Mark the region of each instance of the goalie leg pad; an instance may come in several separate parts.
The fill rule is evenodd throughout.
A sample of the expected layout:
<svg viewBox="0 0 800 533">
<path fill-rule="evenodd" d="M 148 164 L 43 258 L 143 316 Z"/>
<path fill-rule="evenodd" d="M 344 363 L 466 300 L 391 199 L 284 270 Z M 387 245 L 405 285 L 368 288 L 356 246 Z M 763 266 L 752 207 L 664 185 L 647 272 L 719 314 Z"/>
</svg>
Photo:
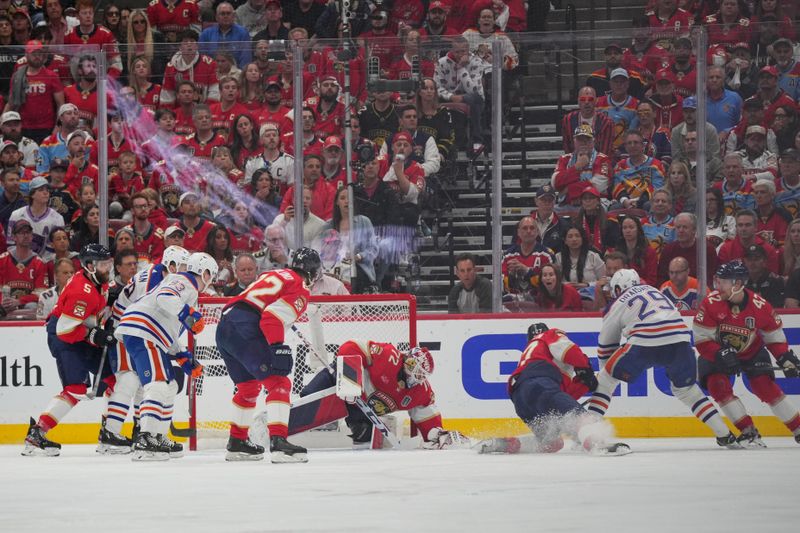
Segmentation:
<svg viewBox="0 0 800 533">
<path fill-rule="evenodd" d="M 338 397 L 348 401 L 354 401 L 356 397 L 361 397 L 363 386 L 363 370 L 361 357 L 354 355 L 342 355 L 337 357 L 336 372 L 336 393 Z"/>
<path fill-rule="evenodd" d="M 293 403 L 290 410 L 289 427 L 289 435 L 300 433 L 346 417 L 348 413 L 345 403 L 336 396 L 334 387 L 332 383 L 327 389 L 303 396 L 299 401 Z M 333 381 L 333 377 L 327 370 L 323 370 L 314 379 L 304 391 L 311 386 L 316 378 L 322 375 L 326 375 L 328 380 Z"/>
</svg>

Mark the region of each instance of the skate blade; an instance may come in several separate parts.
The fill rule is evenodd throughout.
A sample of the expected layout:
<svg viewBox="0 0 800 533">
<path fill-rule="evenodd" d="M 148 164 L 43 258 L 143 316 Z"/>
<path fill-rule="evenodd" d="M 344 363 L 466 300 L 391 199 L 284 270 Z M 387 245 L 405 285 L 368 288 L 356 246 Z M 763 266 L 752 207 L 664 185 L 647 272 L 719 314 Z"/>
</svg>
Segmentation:
<svg viewBox="0 0 800 533">
<path fill-rule="evenodd" d="M 225 458 L 226 461 L 234 462 L 245 461 L 258 461 L 263 460 L 265 454 L 250 454 L 243 452 L 227 452 Z"/>
<path fill-rule="evenodd" d="M 137 450 L 132 453 L 131 460 L 137 462 L 145 462 L 164 461 L 168 461 L 170 457 L 168 452 L 154 452 Z"/>
<path fill-rule="evenodd" d="M 623 456 L 632 453 L 631 448 L 627 444 L 621 443 L 616 443 L 606 446 L 594 447 L 589 453 L 594 456 Z"/>
<path fill-rule="evenodd" d="M 99 444 L 95 452 L 101 455 L 124 455 L 132 453 L 131 447 L 127 446 L 119 446 L 103 444 Z"/>
<path fill-rule="evenodd" d="M 28 457 L 34 456 L 49 457 L 55 457 L 60 455 L 60 448 L 45 448 L 43 449 L 26 443 L 21 455 Z"/>
<path fill-rule="evenodd" d="M 742 448 L 747 449 L 755 449 L 753 450 L 762 449 L 767 449 L 767 445 L 763 441 L 759 440 L 758 441 L 754 441 L 739 443 Z"/>
<path fill-rule="evenodd" d="M 175 459 L 184 457 L 184 452 L 182 449 L 181 451 L 173 452 L 169 452 L 169 458 L 171 459 Z"/>
<path fill-rule="evenodd" d="M 271 452 L 270 456 L 272 463 L 280 464 L 285 463 L 308 463 L 307 453 L 298 453 L 291 455 L 287 454 L 283 452 Z"/>
</svg>

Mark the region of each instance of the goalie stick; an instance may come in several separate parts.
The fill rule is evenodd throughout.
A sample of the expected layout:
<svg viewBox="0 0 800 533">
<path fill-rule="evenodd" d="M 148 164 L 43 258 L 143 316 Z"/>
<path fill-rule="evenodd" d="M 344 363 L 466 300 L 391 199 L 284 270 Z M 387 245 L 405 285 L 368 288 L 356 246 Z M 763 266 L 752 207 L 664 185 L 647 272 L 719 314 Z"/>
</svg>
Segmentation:
<svg viewBox="0 0 800 533">
<path fill-rule="evenodd" d="M 354 403 L 370 421 L 377 430 L 389 441 L 393 448 L 400 449 L 401 445 L 400 440 L 386 425 L 369 405 L 359 396 Z M 330 371 L 330 369 L 324 358 L 318 352 L 314 346 L 297 327 L 292 323 L 291 328 L 301 341 L 316 358 Z"/>
</svg>

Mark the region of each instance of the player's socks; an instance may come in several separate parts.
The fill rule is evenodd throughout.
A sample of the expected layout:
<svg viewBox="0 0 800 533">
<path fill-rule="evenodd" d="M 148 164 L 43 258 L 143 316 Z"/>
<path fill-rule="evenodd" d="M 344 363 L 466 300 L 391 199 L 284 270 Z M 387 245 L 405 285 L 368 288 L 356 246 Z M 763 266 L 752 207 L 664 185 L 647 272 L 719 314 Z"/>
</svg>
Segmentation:
<svg viewBox="0 0 800 533">
<path fill-rule="evenodd" d="M 265 450 L 262 446 L 255 444 L 248 439 L 240 439 L 230 436 L 226 448 L 227 452 L 225 457 L 226 461 L 255 461 L 263 459 Z"/>
<path fill-rule="evenodd" d="M 784 394 L 781 397 L 769 406 L 777 418 L 779 418 L 794 435 L 800 435 L 800 414 Z"/>
<path fill-rule="evenodd" d="M 28 432 L 25 441 L 25 446 L 22 452 L 22 456 L 56 456 L 60 455 L 61 445 L 49 440 L 45 436 L 46 432 L 31 418 Z"/>
<path fill-rule="evenodd" d="M 303 447 L 295 445 L 287 441 L 285 437 L 279 436 L 270 436 L 270 442 L 271 462 L 276 463 L 303 463 L 308 462 L 307 453 L 307 449 Z"/>
<path fill-rule="evenodd" d="M 748 428 L 754 425 L 751 418 L 747 413 L 743 404 L 739 398 L 733 395 L 728 401 L 718 401 L 720 408 L 725 415 L 739 430 L 743 432 Z"/>
<path fill-rule="evenodd" d="M 696 384 L 686 387 L 676 387 L 671 384 L 671 389 L 674 395 L 683 403 L 689 407 L 695 417 L 711 428 L 717 438 L 717 442 L 728 437 L 730 433 L 724 421 L 717 410 L 714 405 Z"/>
</svg>

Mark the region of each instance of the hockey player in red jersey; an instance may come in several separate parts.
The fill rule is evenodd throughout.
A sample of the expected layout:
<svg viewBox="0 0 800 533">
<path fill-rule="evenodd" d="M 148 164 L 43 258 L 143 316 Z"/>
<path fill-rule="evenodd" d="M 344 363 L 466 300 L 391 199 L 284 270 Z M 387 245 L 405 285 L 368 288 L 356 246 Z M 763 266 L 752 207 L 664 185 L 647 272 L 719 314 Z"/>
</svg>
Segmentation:
<svg viewBox="0 0 800 533">
<path fill-rule="evenodd" d="M 108 281 L 113 263 L 110 251 L 104 246 L 97 244 L 87 244 L 80 252 L 82 270 L 72 277 L 62 291 L 55 307 L 47 320 L 48 346 L 57 363 L 59 375 L 63 388 L 61 392 L 52 399 L 37 421 L 31 420 L 22 455 L 29 456 L 37 455 L 56 456 L 60 454 L 61 445 L 47 439 L 46 434 L 60 422 L 79 401 L 86 399 L 90 381 L 90 374 L 100 373 L 95 379 L 103 379 L 107 386 L 113 383 L 108 359 L 102 359 L 102 348 L 113 342 L 113 334 L 101 325 L 101 313 L 106 306 Z"/>
<path fill-rule="evenodd" d="M 314 249 L 302 247 L 293 254 L 291 268 L 265 272 L 243 292 L 231 300 L 224 310 L 216 331 L 216 343 L 229 374 L 237 388 L 232 400 L 234 409 L 226 457 L 227 461 L 263 460 L 264 448 L 251 442 L 247 436 L 257 398 L 262 388 L 267 390 L 266 405 L 270 443 L 271 461 L 275 463 L 307 462 L 307 449 L 288 443 L 289 399 L 291 388 L 290 374 L 294 363 L 292 349 L 284 341 L 285 332 L 305 311 L 309 297 L 309 287 L 321 273 L 321 258 Z"/>
<path fill-rule="evenodd" d="M 358 394 L 352 394 L 352 390 L 361 391 L 360 397 L 380 416 L 399 411 L 406 411 L 428 447 L 441 449 L 469 442 L 466 438 L 456 431 L 443 430 L 441 414 L 435 404 L 434 392 L 427 378 L 434 370 L 434 360 L 426 348 L 414 347 L 408 352 L 401 352 L 393 344 L 364 340 L 348 340 L 340 346 L 334 364 L 320 371 L 302 391 L 300 395 L 304 397 L 335 386 L 340 402 L 346 403 L 346 409 L 330 409 L 343 414 L 320 420 L 313 427 L 333 421 L 346 415 L 345 420 L 352 434 L 353 444 L 358 445 L 372 441 L 373 425 L 364 413 L 353 404 Z M 290 433 L 299 432 L 298 426 L 310 426 L 303 429 L 311 429 L 310 420 L 304 420 L 303 409 L 294 410 L 290 419 Z M 348 392 L 337 381 L 337 375 L 345 375 L 355 388 Z M 336 368 L 343 365 L 344 370 L 337 374 Z"/>
<path fill-rule="evenodd" d="M 583 395 L 596 389 L 597 380 L 588 358 L 560 329 L 550 329 L 545 323 L 534 323 L 528 329 L 528 343 L 515 370 L 509 379 L 508 390 L 517 414 L 533 432 L 533 436 L 526 436 L 519 438 L 496 438 L 481 442 L 478 447 L 479 453 L 556 453 L 564 446 L 561 434 L 567 434 L 583 446 L 586 451 L 594 453 L 623 455 L 630 452 L 630 447 L 621 443 L 608 444 L 605 439 L 614 435 L 611 425 L 600 416 L 585 411 L 577 400 Z"/>
<path fill-rule="evenodd" d="M 800 362 L 787 343 L 780 318 L 769 303 L 756 293 L 744 287 L 749 273 L 738 260 L 721 266 L 717 271 L 714 282 L 715 288 L 702 302 L 695 317 L 693 329 L 696 348 L 700 354 L 698 369 L 701 384 L 706 388 L 728 418 L 741 432 L 738 442 L 745 447 L 765 447 L 760 435 L 741 400 L 733 392 L 730 376 L 743 373 L 748 377 L 750 388 L 757 397 L 769 405 L 773 412 L 793 434 L 796 441 L 800 444 L 800 413 L 784 394 L 776 382 L 770 355 L 774 357 L 786 377 L 795 378 L 800 377 Z"/>
</svg>

